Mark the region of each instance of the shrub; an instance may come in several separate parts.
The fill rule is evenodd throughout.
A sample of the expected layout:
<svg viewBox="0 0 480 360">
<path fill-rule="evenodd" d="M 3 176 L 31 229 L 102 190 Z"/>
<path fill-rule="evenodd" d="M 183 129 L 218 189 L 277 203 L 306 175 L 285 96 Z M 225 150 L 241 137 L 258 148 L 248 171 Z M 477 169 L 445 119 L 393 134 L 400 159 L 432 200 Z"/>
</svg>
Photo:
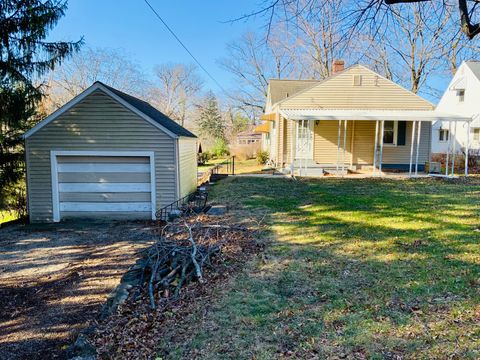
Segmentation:
<svg viewBox="0 0 480 360">
<path fill-rule="evenodd" d="M 229 155 L 228 145 L 226 141 L 223 139 L 216 139 L 214 145 L 211 150 L 212 154 L 216 157 L 220 157 L 224 156 Z"/>
<path fill-rule="evenodd" d="M 255 143 L 251 144 L 238 144 L 230 146 L 230 153 L 231 155 L 235 155 L 238 160 L 242 161 L 256 158 L 257 153 L 260 151 L 260 143 Z"/>
<path fill-rule="evenodd" d="M 211 155 L 207 150 L 206 152 L 198 153 L 197 156 L 197 161 L 198 165 L 203 165 L 207 163 L 211 159 Z"/>
<path fill-rule="evenodd" d="M 262 164 L 262 165 L 266 164 L 269 158 L 269 154 L 268 151 L 259 151 L 257 154 L 257 160 L 258 164 Z"/>
</svg>

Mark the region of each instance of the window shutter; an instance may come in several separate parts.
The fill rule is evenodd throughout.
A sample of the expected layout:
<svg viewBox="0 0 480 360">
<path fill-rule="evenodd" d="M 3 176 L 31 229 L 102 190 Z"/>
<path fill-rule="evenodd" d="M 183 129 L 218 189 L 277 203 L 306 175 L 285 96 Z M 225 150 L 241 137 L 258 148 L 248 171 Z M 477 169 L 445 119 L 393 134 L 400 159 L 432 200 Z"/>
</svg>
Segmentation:
<svg viewBox="0 0 480 360">
<path fill-rule="evenodd" d="M 398 130 L 397 145 L 405 145 L 406 143 L 406 121 L 399 121 L 398 124 Z"/>
</svg>

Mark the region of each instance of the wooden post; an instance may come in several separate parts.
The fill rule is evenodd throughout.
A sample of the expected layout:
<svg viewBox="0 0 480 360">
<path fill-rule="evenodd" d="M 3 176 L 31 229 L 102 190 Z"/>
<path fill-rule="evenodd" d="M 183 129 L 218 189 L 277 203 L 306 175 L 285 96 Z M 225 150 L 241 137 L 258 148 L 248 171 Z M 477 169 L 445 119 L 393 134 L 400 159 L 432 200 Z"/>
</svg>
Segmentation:
<svg viewBox="0 0 480 360">
<path fill-rule="evenodd" d="M 416 121 L 413 121 L 412 126 L 411 145 L 410 154 L 409 173 L 409 177 L 413 176 L 412 175 L 412 171 L 413 159 L 414 146 L 416 130 Z"/>
<path fill-rule="evenodd" d="M 346 145 L 347 127 L 347 120 L 344 120 L 344 130 L 343 147 L 343 153 L 342 170 L 342 177 L 344 174 L 345 169 L 346 151 Z"/>
<path fill-rule="evenodd" d="M 382 175 L 382 168 L 383 154 L 384 136 L 384 120 L 381 121 L 380 141 L 380 147 L 379 166 L 379 173 L 381 177 Z"/>
<path fill-rule="evenodd" d="M 235 175 L 235 155 L 233 155 L 232 158 L 232 175 Z"/>
<path fill-rule="evenodd" d="M 339 169 L 340 153 L 340 149 L 341 131 L 341 121 L 343 120 L 339 120 L 338 123 L 338 131 L 337 148 L 337 162 L 336 167 L 337 177 L 338 175 Z"/>
<path fill-rule="evenodd" d="M 467 124 L 467 139 L 465 153 L 465 175 L 467 178 L 468 174 L 468 157 L 469 149 L 470 131 L 470 121 L 468 121 Z"/>
<path fill-rule="evenodd" d="M 445 167 L 445 175 L 448 176 L 449 162 L 449 156 L 451 144 L 451 121 L 449 121 L 449 122 L 448 141 L 446 158 Z"/>
<path fill-rule="evenodd" d="M 454 126 L 454 130 L 455 136 L 453 144 L 452 162 L 451 175 L 454 176 L 454 170 L 456 154 L 456 145 L 457 125 L 457 121 L 455 121 Z"/>
<path fill-rule="evenodd" d="M 420 121 L 418 121 L 418 130 L 416 142 L 416 149 L 415 168 L 415 176 L 419 175 L 418 174 L 418 164 L 419 150 L 421 134 L 421 126 L 422 122 Z"/>
<path fill-rule="evenodd" d="M 373 172 L 375 175 L 376 171 L 376 166 L 377 154 L 378 138 L 378 134 L 379 122 L 380 121 L 376 120 L 375 134 L 374 145 L 374 150 L 373 167 Z"/>
</svg>

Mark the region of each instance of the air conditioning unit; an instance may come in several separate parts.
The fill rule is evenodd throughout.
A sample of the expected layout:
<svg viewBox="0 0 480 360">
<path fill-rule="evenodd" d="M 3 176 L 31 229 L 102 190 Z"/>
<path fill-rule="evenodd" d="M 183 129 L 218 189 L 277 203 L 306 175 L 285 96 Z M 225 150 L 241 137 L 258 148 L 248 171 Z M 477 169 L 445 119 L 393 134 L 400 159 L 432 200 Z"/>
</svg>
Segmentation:
<svg viewBox="0 0 480 360">
<path fill-rule="evenodd" d="M 437 174 L 441 172 L 441 163 L 437 162 L 429 162 L 428 165 L 429 173 L 432 173 Z"/>
</svg>

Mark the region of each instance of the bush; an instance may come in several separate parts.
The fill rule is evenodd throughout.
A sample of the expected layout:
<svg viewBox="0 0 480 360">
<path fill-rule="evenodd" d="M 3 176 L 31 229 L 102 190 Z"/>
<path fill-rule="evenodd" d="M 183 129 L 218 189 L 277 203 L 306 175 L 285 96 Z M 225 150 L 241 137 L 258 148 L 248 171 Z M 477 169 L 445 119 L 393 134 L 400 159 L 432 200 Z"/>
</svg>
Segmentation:
<svg viewBox="0 0 480 360">
<path fill-rule="evenodd" d="M 214 145 L 211 150 L 213 156 L 218 157 L 216 158 L 221 157 L 229 155 L 228 145 L 226 141 L 223 139 L 216 139 Z"/>
<path fill-rule="evenodd" d="M 248 144 L 238 144 L 230 146 L 230 154 L 235 156 L 239 161 L 242 161 L 256 158 L 257 153 L 260 151 L 260 143 L 256 142 L 258 143 Z"/>
<path fill-rule="evenodd" d="M 211 159 L 211 155 L 207 150 L 206 152 L 198 153 L 197 156 L 197 164 L 200 165 L 205 165 Z"/>
<path fill-rule="evenodd" d="M 258 164 L 265 165 L 267 162 L 269 158 L 269 154 L 268 151 L 260 151 L 257 153 L 257 157 L 256 157 Z"/>
<path fill-rule="evenodd" d="M 0 208 L 14 214 L 17 218 L 23 217 L 27 215 L 26 187 L 24 178 L 15 184 L 8 185 L 3 188 L 0 200 Z"/>
</svg>

